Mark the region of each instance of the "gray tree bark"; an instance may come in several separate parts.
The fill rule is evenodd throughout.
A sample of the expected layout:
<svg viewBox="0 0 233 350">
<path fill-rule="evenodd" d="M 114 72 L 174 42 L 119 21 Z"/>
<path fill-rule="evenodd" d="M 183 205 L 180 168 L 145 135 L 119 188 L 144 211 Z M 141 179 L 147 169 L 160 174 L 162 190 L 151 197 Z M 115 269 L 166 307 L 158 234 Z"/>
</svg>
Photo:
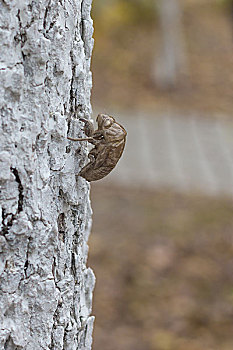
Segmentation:
<svg viewBox="0 0 233 350">
<path fill-rule="evenodd" d="M 17 350 L 58 349 L 91 349 L 93 318 L 91 314 L 92 296 L 95 280 L 92 270 L 86 267 L 88 248 L 87 242 L 91 224 L 91 210 L 89 198 L 89 183 L 76 175 L 84 163 L 87 155 L 86 144 L 74 143 L 67 140 L 67 132 L 74 136 L 80 136 L 81 123 L 77 120 L 80 116 L 89 118 L 91 113 L 90 98 L 91 83 L 90 62 L 93 43 L 92 35 L 93 29 L 90 14 L 91 0 L 23 0 L 0 0 L 0 101 L 1 123 L 0 178 L 1 191 L 0 204 L 1 223 L 0 250 L 0 349 Z"/>
</svg>

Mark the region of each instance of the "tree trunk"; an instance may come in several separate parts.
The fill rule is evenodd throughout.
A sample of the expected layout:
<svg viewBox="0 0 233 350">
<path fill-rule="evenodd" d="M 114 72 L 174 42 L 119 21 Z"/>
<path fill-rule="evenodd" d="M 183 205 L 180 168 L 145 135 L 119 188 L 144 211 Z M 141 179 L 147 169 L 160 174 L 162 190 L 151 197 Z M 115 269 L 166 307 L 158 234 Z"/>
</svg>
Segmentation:
<svg viewBox="0 0 233 350">
<path fill-rule="evenodd" d="M 1 123 L 0 178 L 1 191 L 0 280 L 0 349 L 16 350 L 63 349 L 91 349 L 93 318 L 90 314 L 92 303 L 92 292 L 95 280 L 92 270 L 86 267 L 88 249 L 87 242 L 91 224 L 91 211 L 89 197 L 89 183 L 76 175 L 85 162 L 87 152 L 85 143 L 73 143 L 67 140 L 67 131 L 72 136 L 78 136 L 82 123 L 77 120 L 80 116 L 89 118 L 91 112 L 90 99 L 91 79 L 90 62 L 93 43 L 92 34 L 92 21 L 90 17 L 91 0 L 42 0 L 38 1 L 0 0 L 0 101 Z"/>
<path fill-rule="evenodd" d="M 159 53 L 155 61 L 154 73 L 155 83 L 159 88 L 166 89 L 176 88 L 182 77 L 181 73 L 185 73 L 187 69 L 185 46 L 184 42 L 182 26 L 182 8 L 179 0 L 158 0 L 158 5 L 157 7 L 159 16 L 160 32 L 161 41 Z"/>
</svg>

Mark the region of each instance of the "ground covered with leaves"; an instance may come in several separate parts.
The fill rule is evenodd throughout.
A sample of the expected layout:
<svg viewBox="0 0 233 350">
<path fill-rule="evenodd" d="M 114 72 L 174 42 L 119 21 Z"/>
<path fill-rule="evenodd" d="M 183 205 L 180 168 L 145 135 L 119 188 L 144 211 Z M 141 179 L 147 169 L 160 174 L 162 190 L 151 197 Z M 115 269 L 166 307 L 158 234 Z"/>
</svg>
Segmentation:
<svg viewBox="0 0 233 350">
<path fill-rule="evenodd" d="M 93 231 L 91 236 L 89 265 L 93 268 L 97 277 L 97 281 L 94 297 L 94 308 L 93 312 L 96 316 L 93 350 L 233 350 L 233 334 L 232 330 L 233 316 L 233 215 L 233 203 L 230 199 L 205 197 L 197 194 L 182 195 L 168 191 L 150 191 L 110 187 L 95 183 L 92 188 L 92 196 L 94 215 Z"/>
</svg>

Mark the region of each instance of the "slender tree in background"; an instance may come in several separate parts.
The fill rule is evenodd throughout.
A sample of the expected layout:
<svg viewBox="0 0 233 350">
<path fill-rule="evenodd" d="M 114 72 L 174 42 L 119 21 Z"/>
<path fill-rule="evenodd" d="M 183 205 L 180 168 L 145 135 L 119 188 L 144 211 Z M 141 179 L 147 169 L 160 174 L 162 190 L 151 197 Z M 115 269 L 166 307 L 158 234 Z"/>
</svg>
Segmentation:
<svg viewBox="0 0 233 350">
<path fill-rule="evenodd" d="M 72 144 L 67 139 L 67 132 L 78 137 L 81 125 L 77 117 L 89 118 L 91 112 L 90 99 L 91 79 L 90 62 L 93 43 L 92 34 L 92 21 L 90 17 L 91 0 L 44 0 L 36 1 L 0 0 L 0 7 L 0 96 L 1 130 L 0 172 L 1 199 L 0 204 L 1 224 L 0 249 L 0 349 L 25 349 L 29 350 L 50 349 L 91 349 L 93 318 L 91 312 L 94 277 L 92 270 L 86 266 L 88 248 L 87 243 L 91 222 L 91 211 L 89 197 L 89 185 L 84 179 L 76 176 L 84 162 L 86 157 L 86 144 Z"/>
<path fill-rule="evenodd" d="M 155 60 L 155 64 L 153 74 L 155 80 L 155 84 L 160 88 L 165 89 L 175 88 L 180 80 L 181 78 L 181 72 L 185 72 L 187 68 L 186 59 L 185 46 L 182 28 L 182 8 L 180 0 L 158 0 L 156 1 L 159 19 L 160 33 L 160 48 Z"/>
<path fill-rule="evenodd" d="M 230 18 L 232 29 L 233 32 L 233 0 L 230 0 L 230 7 L 229 5 L 230 9 L 229 13 L 230 11 Z"/>
</svg>

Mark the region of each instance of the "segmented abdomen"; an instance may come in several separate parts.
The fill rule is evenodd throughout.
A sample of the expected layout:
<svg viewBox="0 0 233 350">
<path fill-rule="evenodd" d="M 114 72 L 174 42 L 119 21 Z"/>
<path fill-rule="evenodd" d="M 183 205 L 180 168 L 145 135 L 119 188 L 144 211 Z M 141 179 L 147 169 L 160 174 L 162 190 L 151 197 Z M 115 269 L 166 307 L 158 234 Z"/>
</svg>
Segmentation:
<svg viewBox="0 0 233 350">
<path fill-rule="evenodd" d="M 88 182 L 99 180 L 106 176 L 107 175 L 112 171 L 116 164 L 113 166 L 103 166 L 99 168 L 95 169 L 91 168 L 92 169 L 88 169 L 88 165 L 90 164 L 88 164 L 80 171 L 79 175 L 85 178 Z"/>
</svg>

